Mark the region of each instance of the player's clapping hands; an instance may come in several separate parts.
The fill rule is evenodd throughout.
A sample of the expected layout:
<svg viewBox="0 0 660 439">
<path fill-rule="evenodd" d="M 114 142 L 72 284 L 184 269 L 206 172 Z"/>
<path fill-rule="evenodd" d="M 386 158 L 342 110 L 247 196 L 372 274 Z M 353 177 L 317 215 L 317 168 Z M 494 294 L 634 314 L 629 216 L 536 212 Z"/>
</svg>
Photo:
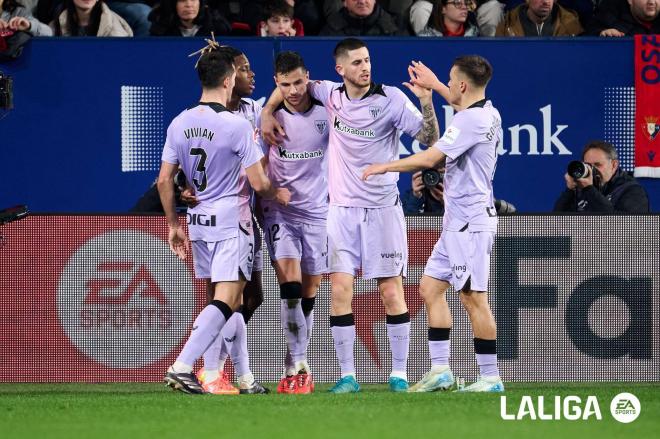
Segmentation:
<svg viewBox="0 0 660 439">
<path fill-rule="evenodd" d="M 431 99 L 433 91 L 431 87 L 426 87 L 417 83 L 416 80 L 416 75 L 413 66 L 409 66 L 408 71 L 410 78 L 410 82 L 403 82 L 402 84 L 410 90 L 421 100 L 426 99 Z"/>
<path fill-rule="evenodd" d="M 436 89 L 445 85 L 437 78 L 437 77 L 433 71 L 426 66 L 420 61 L 412 61 L 408 69 L 410 76 L 410 82 L 415 85 L 428 89 Z"/>
</svg>

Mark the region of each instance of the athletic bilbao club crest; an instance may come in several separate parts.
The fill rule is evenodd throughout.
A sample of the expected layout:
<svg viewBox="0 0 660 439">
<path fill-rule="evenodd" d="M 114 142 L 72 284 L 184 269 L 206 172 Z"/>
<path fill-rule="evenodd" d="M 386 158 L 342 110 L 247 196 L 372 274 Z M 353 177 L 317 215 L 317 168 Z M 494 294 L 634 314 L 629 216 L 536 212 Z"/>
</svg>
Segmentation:
<svg viewBox="0 0 660 439">
<path fill-rule="evenodd" d="M 379 106 L 370 106 L 369 109 L 369 111 L 371 115 L 374 119 L 377 119 L 380 115 L 382 111 L 382 108 Z"/>
<path fill-rule="evenodd" d="M 646 123 L 642 125 L 643 131 L 648 140 L 653 141 L 660 132 L 660 122 L 659 124 L 660 117 L 649 116 L 644 118 Z"/>
<path fill-rule="evenodd" d="M 186 337 L 193 315 L 195 300 L 193 281 L 187 266 L 172 255 L 166 242 L 148 233 L 134 230 L 114 230 L 94 237 L 82 244 L 70 257 L 61 274 L 57 291 L 57 304 L 59 321 L 65 333 L 73 345 L 86 356 L 107 367 L 114 368 L 138 368 L 154 363 L 171 353 Z"/>
<path fill-rule="evenodd" d="M 327 127 L 327 120 L 315 120 L 315 126 L 320 135 L 321 134 L 322 134 L 326 131 Z"/>
</svg>

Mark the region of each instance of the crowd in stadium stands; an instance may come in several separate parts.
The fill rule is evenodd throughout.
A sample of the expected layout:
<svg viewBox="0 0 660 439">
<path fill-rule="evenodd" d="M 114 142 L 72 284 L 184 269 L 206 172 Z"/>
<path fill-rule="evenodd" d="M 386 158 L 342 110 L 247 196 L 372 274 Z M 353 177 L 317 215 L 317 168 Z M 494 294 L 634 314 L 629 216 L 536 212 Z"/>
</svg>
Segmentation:
<svg viewBox="0 0 660 439">
<path fill-rule="evenodd" d="M 210 36 L 211 32 L 217 35 L 250 36 L 297 36 L 312 35 L 335 36 L 399 36 L 406 35 L 430 37 L 517 36 L 568 36 L 583 35 L 615 37 L 660 33 L 660 0 L 378 0 L 105 0 L 0 0 L 0 37 L 22 30 L 34 36 Z"/>
</svg>

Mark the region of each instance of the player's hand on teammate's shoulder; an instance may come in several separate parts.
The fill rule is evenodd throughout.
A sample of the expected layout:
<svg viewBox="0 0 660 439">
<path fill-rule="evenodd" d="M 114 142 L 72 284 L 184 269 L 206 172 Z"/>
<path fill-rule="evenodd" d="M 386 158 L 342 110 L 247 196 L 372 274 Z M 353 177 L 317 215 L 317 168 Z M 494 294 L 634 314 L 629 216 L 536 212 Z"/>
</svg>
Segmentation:
<svg viewBox="0 0 660 439">
<path fill-rule="evenodd" d="M 176 254 L 178 258 L 182 260 L 186 258 L 189 247 L 189 242 L 187 237 L 185 233 L 180 226 L 174 227 L 170 226 L 169 231 L 168 242 L 171 250 Z"/>
<path fill-rule="evenodd" d="M 286 134 L 283 128 L 275 118 L 271 112 L 267 111 L 262 111 L 261 116 L 261 126 L 260 126 L 262 138 L 269 144 L 274 145 L 280 143 L 281 139 L 285 138 Z"/>
<path fill-rule="evenodd" d="M 383 174 L 387 172 L 386 164 L 372 164 L 368 166 L 367 167 L 363 172 L 362 179 L 364 181 L 366 181 L 369 176 Z"/>
<path fill-rule="evenodd" d="M 291 196 L 291 195 L 290 191 L 286 188 L 281 187 L 276 189 L 276 194 L 275 198 L 278 203 L 284 205 L 282 206 L 287 206 L 290 200 Z"/>
</svg>

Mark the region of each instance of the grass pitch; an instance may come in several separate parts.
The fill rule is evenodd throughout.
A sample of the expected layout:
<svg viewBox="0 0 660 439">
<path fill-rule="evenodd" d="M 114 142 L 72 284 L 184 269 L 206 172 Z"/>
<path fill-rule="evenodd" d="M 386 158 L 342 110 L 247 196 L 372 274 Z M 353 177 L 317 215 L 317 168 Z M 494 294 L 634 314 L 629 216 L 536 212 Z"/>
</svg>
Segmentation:
<svg viewBox="0 0 660 439">
<path fill-rule="evenodd" d="M 500 418 L 500 395 L 444 393 L 418 394 L 392 394 L 382 385 L 364 385 L 361 394 L 333 395 L 326 392 L 328 385 L 317 385 L 316 393 L 309 395 L 287 395 L 193 396 L 171 391 L 161 384 L 0 384 L 0 438 L 121 438 L 279 438 L 393 438 L 402 439 L 425 438 L 504 438 L 559 439 L 651 438 L 660 436 L 660 383 L 517 383 L 506 383 L 508 413 L 517 413 L 523 395 L 535 396 L 544 395 L 550 413 L 555 395 L 577 395 L 584 401 L 589 394 L 597 396 L 603 419 L 546 421 L 537 420 L 505 421 Z M 633 422 L 627 425 L 615 421 L 610 413 L 610 400 L 621 391 L 635 394 L 641 402 L 641 415 Z"/>
</svg>

